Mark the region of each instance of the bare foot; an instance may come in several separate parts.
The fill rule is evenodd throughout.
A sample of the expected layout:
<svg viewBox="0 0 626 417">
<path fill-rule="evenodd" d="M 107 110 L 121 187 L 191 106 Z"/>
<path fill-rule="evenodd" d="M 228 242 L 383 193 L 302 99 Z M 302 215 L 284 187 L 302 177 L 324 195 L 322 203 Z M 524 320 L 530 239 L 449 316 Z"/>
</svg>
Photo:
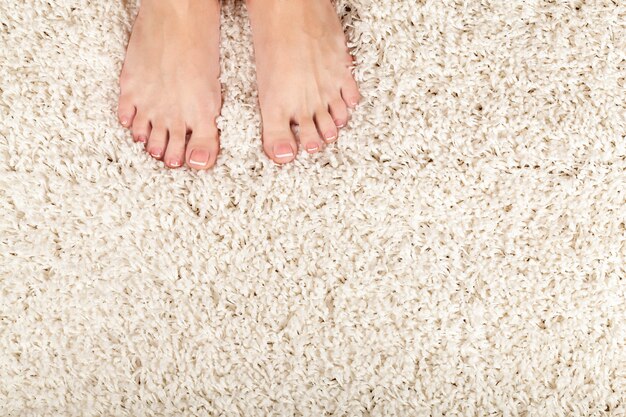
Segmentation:
<svg viewBox="0 0 626 417">
<path fill-rule="evenodd" d="M 268 156 L 277 163 L 287 163 L 294 159 L 298 150 L 298 145 L 291 129 L 291 124 L 298 125 L 300 144 L 310 153 L 319 152 L 325 144 L 337 141 L 339 128 L 345 126 L 348 120 L 348 108 L 353 108 L 360 100 L 358 87 L 351 73 L 352 58 L 347 49 L 342 26 L 330 0 L 248 0 L 247 5 L 251 21 L 257 68 L 257 79 L 263 126 L 263 147 Z"/>
<path fill-rule="evenodd" d="M 121 125 L 132 129 L 134 140 L 145 143 L 147 151 L 156 159 L 163 159 L 166 165 L 172 168 L 180 167 L 185 163 L 193 169 L 207 169 L 215 163 L 219 150 L 219 139 L 215 119 L 219 114 L 221 106 L 221 89 L 219 81 L 219 27 L 220 13 L 218 0 L 143 0 L 131 36 L 120 80 L 121 90 L 118 115 Z M 186 138 L 189 133 L 190 138 L 187 144 Z"/>
</svg>

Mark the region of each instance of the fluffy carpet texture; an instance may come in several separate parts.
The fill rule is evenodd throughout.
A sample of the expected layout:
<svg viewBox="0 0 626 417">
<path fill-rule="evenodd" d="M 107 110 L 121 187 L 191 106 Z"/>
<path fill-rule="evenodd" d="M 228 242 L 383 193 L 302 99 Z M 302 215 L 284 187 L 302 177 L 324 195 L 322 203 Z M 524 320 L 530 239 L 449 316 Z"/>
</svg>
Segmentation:
<svg viewBox="0 0 626 417">
<path fill-rule="evenodd" d="M 336 3 L 358 61 L 357 76 L 365 98 L 339 142 L 317 156 L 302 155 L 296 163 L 279 168 L 262 154 L 250 32 L 245 5 L 233 0 L 223 2 L 222 51 L 224 106 L 220 121 L 222 151 L 216 168 L 206 173 L 167 169 L 150 158 L 116 122 L 117 81 L 137 3 L 117 1 L 2 0 L 0 18 L 0 416 L 597 416 L 626 414 L 626 3 L 615 0 L 537 1 L 342 0 Z"/>
</svg>

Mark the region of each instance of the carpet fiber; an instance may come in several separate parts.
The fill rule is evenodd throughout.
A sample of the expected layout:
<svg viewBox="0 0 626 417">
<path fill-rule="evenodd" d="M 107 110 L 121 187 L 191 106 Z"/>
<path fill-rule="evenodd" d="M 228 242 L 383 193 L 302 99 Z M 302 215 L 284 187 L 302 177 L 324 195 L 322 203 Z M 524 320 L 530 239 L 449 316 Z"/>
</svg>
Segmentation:
<svg viewBox="0 0 626 417">
<path fill-rule="evenodd" d="M 3 0 L 0 17 L 0 416 L 601 416 L 626 414 L 626 27 L 626 4 L 616 0 L 529 1 L 340 0 L 337 5 L 358 60 L 357 76 L 365 98 L 339 142 L 315 157 L 302 155 L 295 164 L 278 168 L 262 154 L 250 32 L 244 4 L 230 0 L 223 2 L 222 75 L 225 106 L 219 121 L 223 148 L 216 168 L 204 173 L 166 169 L 143 151 L 115 121 L 117 79 L 136 6 L 134 2 Z"/>
</svg>

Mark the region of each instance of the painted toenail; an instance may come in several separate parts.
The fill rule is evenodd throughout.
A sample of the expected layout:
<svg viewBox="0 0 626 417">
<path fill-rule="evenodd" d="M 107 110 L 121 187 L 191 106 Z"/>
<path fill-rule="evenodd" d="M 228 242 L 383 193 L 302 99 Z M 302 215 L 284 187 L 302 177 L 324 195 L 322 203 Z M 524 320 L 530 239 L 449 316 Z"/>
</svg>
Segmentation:
<svg viewBox="0 0 626 417">
<path fill-rule="evenodd" d="M 156 158 L 160 158 L 163 150 L 157 149 L 150 151 L 150 155 Z"/>
<path fill-rule="evenodd" d="M 289 144 L 282 143 L 284 144 L 278 144 L 273 146 L 274 154 L 276 158 L 290 158 L 294 156 L 293 151 L 293 150 Z"/>
<path fill-rule="evenodd" d="M 345 127 L 345 123 L 340 122 L 339 120 L 335 120 L 335 123 L 338 128 L 342 128 Z"/>
<path fill-rule="evenodd" d="M 210 154 L 207 150 L 196 149 L 191 152 L 190 157 L 189 164 L 197 166 L 202 167 L 206 165 L 209 159 Z"/>
<path fill-rule="evenodd" d="M 128 119 L 124 118 L 121 119 L 121 123 L 123 126 L 127 126 L 129 122 Z"/>
<path fill-rule="evenodd" d="M 307 144 L 305 148 L 306 148 L 307 152 L 314 153 L 312 152 L 316 152 L 319 150 L 319 146 L 317 144 L 313 144 Z"/>
<path fill-rule="evenodd" d="M 147 138 L 144 136 L 139 136 L 137 140 L 137 141 L 141 143 L 145 143 L 147 142 Z"/>
<path fill-rule="evenodd" d="M 176 168 L 181 166 L 181 162 L 178 160 L 173 160 L 171 161 L 170 162 L 170 166 Z"/>
<path fill-rule="evenodd" d="M 324 139 L 329 143 L 335 142 L 337 139 L 337 137 L 335 136 L 329 136 Z"/>
</svg>

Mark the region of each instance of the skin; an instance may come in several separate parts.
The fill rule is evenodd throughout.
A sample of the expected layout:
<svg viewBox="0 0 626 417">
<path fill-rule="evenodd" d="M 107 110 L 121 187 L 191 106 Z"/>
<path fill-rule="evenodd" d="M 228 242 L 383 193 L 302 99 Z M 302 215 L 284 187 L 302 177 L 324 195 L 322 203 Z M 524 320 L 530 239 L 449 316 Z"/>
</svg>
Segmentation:
<svg viewBox="0 0 626 417">
<path fill-rule="evenodd" d="M 219 152 L 218 130 L 215 121 L 221 109 L 221 87 L 219 81 L 219 4 L 217 0 L 143 0 L 130 39 L 126 58 L 120 78 L 120 95 L 118 116 L 122 125 L 131 128 L 134 140 L 145 143 L 146 151 L 156 159 L 163 160 L 168 167 L 177 168 L 185 164 L 192 169 L 206 169 L 214 165 Z M 188 144 L 185 136 L 189 136 Z"/>
<path fill-rule="evenodd" d="M 339 19 L 330 0 L 248 0 L 247 5 L 252 27 L 260 105 L 263 122 L 263 148 L 268 157 L 280 164 L 294 161 L 300 145 L 309 153 L 315 153 L 323 149 L 326 144 L 336 141 L 339 136 L 339 129 L 348 123 L 348 109 L 356 107 L 361 97 L 351 71 L 353 60 L 347 49 L 344 33 Z M 291 125 L 298 125 L 298 136 L 292 133 Z"/>
<path fill-rule="evenodd" d="M 193 169 L 208 169 L 215 164 L 219 151 L 219 138 L 215 120 L 221 110 L 221 90 L 219 80 L 219 29 L 220 13 L 218 0 L 143 0 L 131 36 L 120 80 L 119 119 L 122 125 L 131 129 L 134 140 L 145 144 L 146 151 L 156 159 L 162 160 L 171 169 L 185 165 Z M 248 0 L 247 5 L 251 21 L 255 51 L 259 100 L 263 122 L 263 148 L 268 157 L 280 164 L 291 162 L 296 158 L 300 146 L 310 153 L 318 152 L 339 138 L 339 130 L 348 123 L 349 109 L 355 107 L 361 98 L 351 71 L 353 60 L 347 49 L 342 27 L 330 0 Z M 294 136 L 293 125 L 298 134 Z"/>
</svg>

